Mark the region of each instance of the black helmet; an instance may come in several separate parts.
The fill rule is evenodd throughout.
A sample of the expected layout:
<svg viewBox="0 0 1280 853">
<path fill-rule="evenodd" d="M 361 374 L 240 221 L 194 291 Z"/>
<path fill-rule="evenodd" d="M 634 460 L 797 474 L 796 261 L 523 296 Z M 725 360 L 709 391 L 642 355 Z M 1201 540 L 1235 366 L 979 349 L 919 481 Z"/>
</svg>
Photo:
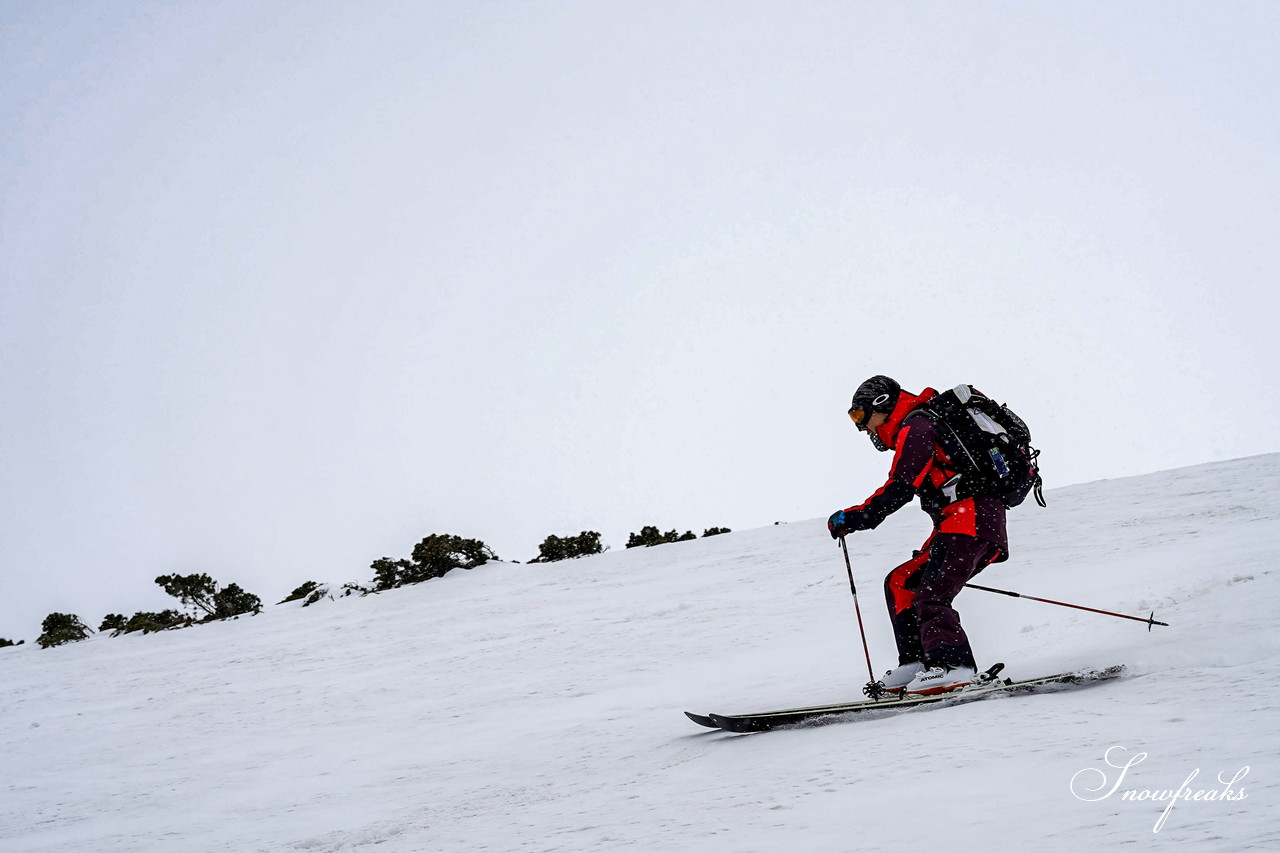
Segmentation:
<svg viewBox="0 0 1280 853">
<path fill-rule="evenodd" d="M 902 387 L 893 379 L 883 375 L 876 375 L 863 382 L 854 393 L 849 413 L 851 417 L 855 417 L 855 413 L 861 411 L 864 417 L 877 412 L 892 413 L 900 397 Z M 860 423 L 861 419 L 855 419 L 855 423 Z"/>
</svg>

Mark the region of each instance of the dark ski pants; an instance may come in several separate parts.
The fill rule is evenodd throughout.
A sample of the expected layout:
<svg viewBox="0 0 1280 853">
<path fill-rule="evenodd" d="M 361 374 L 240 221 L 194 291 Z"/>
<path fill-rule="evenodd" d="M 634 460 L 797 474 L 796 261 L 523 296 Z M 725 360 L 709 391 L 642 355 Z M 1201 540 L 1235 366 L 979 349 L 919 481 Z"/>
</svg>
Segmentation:
<svg viewBox="0 0 1280 853">
<path fill-rule="evenodd" d="M 1001 552 L 997 546 L 976 537 L 951 533 L 934 533 L 912 559 L 891 571 L 885 581 L 886 597 L 897 643 L 900 663 L 923 661 L 926 666 L 967 666 L 977 668 L 971 647 L 952 602 L 967 581 L 996 559 Z"/>
</svg>

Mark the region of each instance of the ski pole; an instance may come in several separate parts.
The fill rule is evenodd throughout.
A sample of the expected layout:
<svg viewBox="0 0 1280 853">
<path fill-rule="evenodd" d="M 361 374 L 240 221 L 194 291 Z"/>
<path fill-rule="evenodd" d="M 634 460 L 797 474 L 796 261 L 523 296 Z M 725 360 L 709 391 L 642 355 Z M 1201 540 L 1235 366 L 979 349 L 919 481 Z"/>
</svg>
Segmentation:
<svg viewBox="0 0 1280 853">
<path fill-rule="evenodd" d="M 1168 623 L 1154 620 L 1154 610 L 1147 619 L 1068 603 L 983 586 L 970 583 L 965 583 L 967 587 L 1018 598 L 1023 598 L 1052 604 L 1146 623 L 1150 632 L 1153 625 L 1159 625 L 1168 627 Z"/>
<path fill-rule="evenodd" d="M 876 682 L 869 655 L 869 650 L 866 639 L 853 575 L 849 555 L 843 534 L 840 541 L 848 574 L 852 594 L 855 606 L 862 643 L 864 647 L 870 682 Z"/>
</svg>

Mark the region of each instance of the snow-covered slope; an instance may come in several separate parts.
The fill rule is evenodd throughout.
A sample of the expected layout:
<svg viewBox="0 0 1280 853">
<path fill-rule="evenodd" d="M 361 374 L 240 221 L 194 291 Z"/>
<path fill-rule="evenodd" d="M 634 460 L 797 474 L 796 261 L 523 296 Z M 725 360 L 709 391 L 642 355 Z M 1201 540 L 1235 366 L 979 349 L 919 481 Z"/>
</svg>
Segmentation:
<svg viewBox="0 0 1280 853">
<path fill-rule="evenodd" d="M 1132 677 L 1092 689 L 1047 696 L 1013 697 L 843 724 L 738 737 L 697 728 L 680 711 L 740 711 L 855 698 L 867 677 L 842 558 L 818 520 L 547 565 L 496 563 L 402 590 L 311 607 L 277 606 L 256 617 L 150 636 L 102 637 L 50 651 L 28 646 L 0 650 L 1 849 L 5 851 L 593 851 L 617 849 L 743 851 L 1167 849 L 1280 850 L 1280 657 L 1274 626 L 1280 593 L 1280 458 L 1278 454 L 1050 491 L 1048 511 L 1028 506 L 1011 515 L 1013 559 L 982 574 L 980 583 L 1169 621 L 1167 629 L 969 590 L 957 600 L 981 662 L 1006 661 L 1008 676 L 1027 677 L 1088 665 L 1129 664 Z M 925 515 L 908 507 L 879 529 L 848 539 L 876 670 L 895 662 L 879 582 L 928 533 Z M 1220 773 L 1244 799 L 1178 800 L 1155 834 L 1168 802 L 1122 800 L 1122 792 L 1177 789 L 1198 769 L 1187 789 L 1221 792 Z M 1117 762 L 1146 753 L 1123 774 L 1103 761 Z"/>
</svg>

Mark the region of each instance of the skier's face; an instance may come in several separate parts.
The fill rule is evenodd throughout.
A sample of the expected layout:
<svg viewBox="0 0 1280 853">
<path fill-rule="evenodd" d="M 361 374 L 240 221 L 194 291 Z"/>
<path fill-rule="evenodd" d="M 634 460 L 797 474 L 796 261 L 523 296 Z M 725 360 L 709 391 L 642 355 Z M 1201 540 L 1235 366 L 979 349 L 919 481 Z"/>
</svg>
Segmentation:
<svg viewBox="0 0 1280 853">
<path fill-rule="evenodd" d="M 888 414 L 881 412 L 877 412 L 861 418 L 854 421 L 859 431 L 866 432 L 873 431 L 886 422 L 888 418 Z"/>
</svg>

